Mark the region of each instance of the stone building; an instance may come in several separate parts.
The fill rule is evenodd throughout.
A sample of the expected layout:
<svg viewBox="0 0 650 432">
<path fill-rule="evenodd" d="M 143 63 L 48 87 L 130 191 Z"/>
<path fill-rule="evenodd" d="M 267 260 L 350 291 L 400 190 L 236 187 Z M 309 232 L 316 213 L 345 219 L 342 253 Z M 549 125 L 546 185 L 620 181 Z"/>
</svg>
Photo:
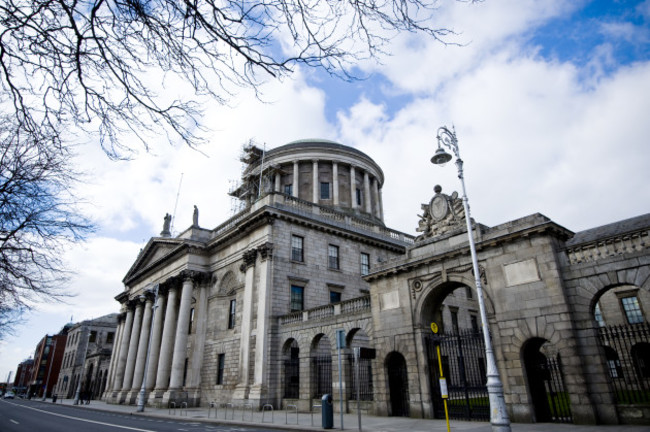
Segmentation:
<svg viewBox="0 0 650 432">
<path fill-rule="evenodd" d="M 381 168 L 363 152 L 329 141 L 305 139 L 264 152 L 252 145 L 244 149 L 242 182 L 231 193 L 244 203 L 242 211 L 215 228 L 201 228 L 196 207 L 192 226 L 172 238 L 167 214 L 160 236 L 150 239 L 124 277 L 125 290 L 115 298 L 122 306 L 105 398 L 111 403 L 134 403 L 144 381 L 148 404 L 187 402 L 190 406 L 233 402 L 257 407 L 294 405 L 307 412 L 326 392 L 344 400 L 344 410 L 360 409 L 378 414 L 431 418 L 442 416 L 438 363 L 448 381 L 452 417 L 484 420 L 489 416 L 485 386 L 485 352 L 463 209 L 457 194 L 445 195 L 440 187 L 422 209 L 416 237 L 387 228 L 383 222 L 382 189 L 385 180 Z M 575 234 L 538 213 L 490 228 L 472 220 L 488 320 L 509 414 L 514 421 L 559 421 L 581 423 L 648 422 L 650 371 L 648 328 L 650 277 L 648 246 L 650 214 Z M 616 325 L 624 325 L 629 335 L 622 339 Z M 432 322 L 441 329 L 436 335 L 431 332 Z M 339 386 L 338 354 L 342 355 Z"/>
<path fill-rule="evenodd" d="M 68 335 L 63 356 L 61 368 L 54 392 L 61 398 L 74 398 L 78 389 L 85 397 L 96 398 L 102 395 L 106 388 L 109 367 L 118 320 L 118 314 L 114 313 L 94 319 L 84 321 L 74 324 L 68 324 Z"/>
</svg>

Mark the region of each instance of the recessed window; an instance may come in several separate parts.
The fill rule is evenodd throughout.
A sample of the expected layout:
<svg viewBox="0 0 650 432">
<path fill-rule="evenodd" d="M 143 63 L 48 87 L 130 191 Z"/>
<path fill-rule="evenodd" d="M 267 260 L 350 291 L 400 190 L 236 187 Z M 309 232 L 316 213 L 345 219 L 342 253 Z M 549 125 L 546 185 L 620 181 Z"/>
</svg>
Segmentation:
<svg viewBox="0 0 650 432">
<path fill-rule="evenodd" d="M 224 381 L 225 358 L 225 354 L 221 353 L 223 354 L 218 354 L 217 361 L 217 369 L 216 384 L 218 385 L 222 385 Z"/>
<path fill-rule="evenodd" d="M 472 314 L 473 315 L 470 315 L 471 322 L 471 326 L 474 333 L 478 333 L 479 329 L 478 321 L 478 317 L 477 316 Z"/>
<path fill-rule="evenodd" d="M 458 310 L 451 310 L 451 312 L 452 328 L 454 333 L 457 334 L 459 333 Z"/>
<path fill-rule="evenodd" d="M 320 198 L 324 200 L 328 200 L 331 199 L 330 190 L 330 183 L 328 182 L 321 182 L 320 185 Z"/>
<path fill-rule="evenodd" d="M 236 315 L 236 299 L 234 299 L 230 301 L 230 305 L 228 323 L 228 329 L 232 329 L 235 327 Z"/>
<path fill-rule="evenodd" d="M 598 303 L 597 302 L 594 311 L 594 317 L 599 327 L 604 327 L 606 324 L 602 314 L 602 312 Z"/>
<path fill-rule="evenodd" d="M 284 193 L 288 195 L 292 195 L 292 184 L 285 184 L 284 187 Z"/>
<path fill-rule="evenodd" d="M 467 286 L 466 287 L 466 295 L 467 299 L 472 299 L 473 297 L 472 291 L 471 287 Z"/>
<path fill-rule="evenodd" d="M 631 296 L 627 297 L 624 297 L 620 299 L 625 315 L 629 324 L 643 323 L 644 321 L 643 315 L 641 311 L 637 296 Z"/>
<path fill-rule="evenodd" d="M 329 245 L 328 248 L 328 266 L 330 269 L 334 269 L 338 270 L 339 268 L 339 247 L 335 245 Z"/>
<path fill-rule="evenodd" d="M 192 308 L 190 310 L 190 316 L 188 328 L 188 334 L 191 334 L 194 321 L 195 310 L 196 309 Z"/>
<path fill-rule="evenodd" d="M 361 253 L 360 255 L 361 271 L 361 275 L 364 276 L 369 274 L 370 266 L 370 258 L 369 254 L 365 253 Z"/>
<path fill-rule="evenodd" d="M 96 342 L 97 335 L 97 331 L 91 331 L 90 334 L 89 338 L 89 342 L 94 343 L 92 342 Z"/>
<path fill-rule="evenodd" d="M 109 343 L 113 343 L 114 339 L 114 332 L 110 332 L 107 334 L 107 338 L 106 342 Z"/>
<path fill-rule="evenodd" d="M 337 303 L 341 301 L 341 296 L 342 296 L 341 292 L 337 291 L 330 291 L 330 303 Z"/>
<path fill-rule="evenodd" d="M 295 285 L 291 285 L 290 302 L 290 308 L 291 312 L 300 311 L 304 309 L 304 287 Z"/>
<path fill-rule="evenodd" d="M 291 260 L 299 262 L 303 262 L 304 256 L 304 252 L 303 247 L 304 241 L 303 237 L 292 235 L 291 240 L 291 249 L 292 247 L 291 256 Z"/>
<path fill-rule="evenodd" d="M 356 189 L 356 202 L 358 206 L 361 206 L 362 204 L 362 193 L 361 189 L 357 188 Z"/>
</svg>

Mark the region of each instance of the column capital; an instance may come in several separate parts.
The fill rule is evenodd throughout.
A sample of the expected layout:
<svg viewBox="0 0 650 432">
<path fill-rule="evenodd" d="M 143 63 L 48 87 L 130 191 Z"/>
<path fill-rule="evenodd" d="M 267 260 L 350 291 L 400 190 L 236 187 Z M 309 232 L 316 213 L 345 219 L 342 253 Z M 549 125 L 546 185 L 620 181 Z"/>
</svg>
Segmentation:
<svg viewBox="0 0 650 432">
<path fill-rule="evenodd" d="M 257 251 L 256 249 L 252 249 L 245 252 L 244 253 L 242 257 L 244 262 L 242 263 L 240 267 L 240 271 L 245 272 L 250 267 L 254 266 L 255 264 L 256 259 L 257 255 Z"/>
<path fill-rule="evenodd" d="M 259 252 L 261 261 L 272 260 L 273 253 L 273 249 L 274 245 L 270 242 L 267 242 L 257 248 L 258 253 Z"/>
</svg>

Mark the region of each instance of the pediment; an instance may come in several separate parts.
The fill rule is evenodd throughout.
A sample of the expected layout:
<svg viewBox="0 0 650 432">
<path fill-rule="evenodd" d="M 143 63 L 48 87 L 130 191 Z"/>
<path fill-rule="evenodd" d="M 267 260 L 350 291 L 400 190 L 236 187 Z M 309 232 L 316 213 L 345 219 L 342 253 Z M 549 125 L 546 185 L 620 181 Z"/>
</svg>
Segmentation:
<svg viewBox="0 0 650 432">
<path fill-rule="evenodd" d="M 159 263 L 165 259 L 165 257 L 172 255 L 180 247 L 182 247 L 183 242 L 181 239 L 159 238 L 152 238 L 141 251 L 133 264 L 127 273 L 123 280 L 125 282 L 130 279 L 135 275 L 143 272 Z"/>
</svg>

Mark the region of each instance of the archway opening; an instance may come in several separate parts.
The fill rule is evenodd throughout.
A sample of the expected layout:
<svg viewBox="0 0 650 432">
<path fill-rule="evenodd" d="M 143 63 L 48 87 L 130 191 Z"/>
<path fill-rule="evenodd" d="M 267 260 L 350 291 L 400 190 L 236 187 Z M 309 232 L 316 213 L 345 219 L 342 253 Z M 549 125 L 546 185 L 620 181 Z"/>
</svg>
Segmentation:
<svg viewBox="0 0 650 432">
<path fill-rule="evenodd" d="M 290 339 L 285 343 L 283 351 L 284 391 L 283 397 L 287 399 L 299 399 L 300 375 L 299 346 L 295 339 Z"/>
<path fill-rule="evenodd" d="M 311 395 L 313 399 L 319 399 L 325 394 L 332 394 L 332 355 L 331 344 L 328 337 L 323 334 L 319 334 L 314 339 L 312 343 L 310 356 L 311 360 Z"/>
<path fill-rule="evenodd" d="M 386 358 L 385 364 L 390 398 L 390 416 L 396 416 L 409 417 L 409 403 L 408 376 L 406 362 L 402 354 L 395 352 L 390 352 Z"/>
</svg>

